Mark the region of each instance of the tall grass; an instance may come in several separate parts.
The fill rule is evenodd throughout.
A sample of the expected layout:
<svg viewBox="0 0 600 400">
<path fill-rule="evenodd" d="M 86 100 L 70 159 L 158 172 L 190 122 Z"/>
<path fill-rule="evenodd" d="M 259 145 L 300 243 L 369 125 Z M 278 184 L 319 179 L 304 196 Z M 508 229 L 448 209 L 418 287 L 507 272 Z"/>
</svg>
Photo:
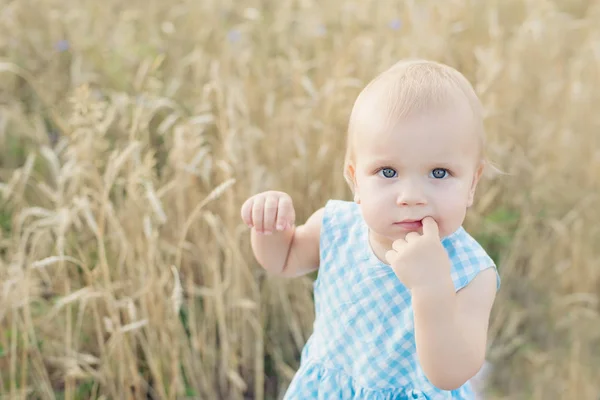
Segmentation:
<svg viewBox="0 0 600 400">
<path fill-rule="evenodd" d="M 239 216 L 239 207 L 248 196 L 266 189 L 286 190 L 294 199 L 299 222 L 330 198 L 350 198 L 341 173 L 346 122 L 353 99 L 366 81 L 401 57 L 425 57 L 457 66 L 474 84 L 485 105 L 490 155 L 506 175 L 487 175 L 465 225 L 498 261 L 504 282 L 491 319 L 489 361 L 495 366 L 488 382 L 489 398 L 532 399 L 595 399 L 600 391 L 600 208 L 600 91 L 600 3 L 589 0 L 391 1 L 219 1 L 5 0 L 0 11 L 0 388 L 7 398 L 132 398 L 275 399 L 285 390 L 298 364 L 299 353 L 313 327 L 312 276 L 284 281 L 264 274 L 251 255 L 248 232 Z"/>
</svg>

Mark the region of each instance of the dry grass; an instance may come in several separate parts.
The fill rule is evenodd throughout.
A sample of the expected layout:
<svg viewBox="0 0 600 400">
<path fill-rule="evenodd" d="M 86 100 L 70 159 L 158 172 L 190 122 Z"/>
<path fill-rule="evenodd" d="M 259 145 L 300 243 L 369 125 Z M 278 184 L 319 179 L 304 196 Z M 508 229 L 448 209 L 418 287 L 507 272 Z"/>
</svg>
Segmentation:
<svg viewBox="0 0 600 400">
<path fill-rule="evenodd" d="M 297 365 L 299 352 L 312 329 L 311 277 L 284 282 L 265 275 L 251 257 L 248 232 L 239 217 L 239 206 L 248 195 L 267 189 L 285 190 L 292 195 L 301 220 L 328 198 L 349 198 L 341 172 L 345 123 L 354 97 L 365 82 L 400 57 L 416 56 L 436 59 L 458 67 L 473 81 L 486 106 L 491 156 L 508 175 L 487 177 L 466 225 L 498 260 L 504 281 L 491 322 L 489 360 L 496 366 L 490 381 L 490 398 L 531 399 L 597 399 L 600 388 L 600 223 L 600 93 L 600 3 L 590 0 L 390 1 L 367 2 L 265 1 L 115 1 L 5 0 L 0 9 L 0 287 L 0 388 L 7 398 L 136 398 L 273 399 L 284 390 Z"/>
</svg>

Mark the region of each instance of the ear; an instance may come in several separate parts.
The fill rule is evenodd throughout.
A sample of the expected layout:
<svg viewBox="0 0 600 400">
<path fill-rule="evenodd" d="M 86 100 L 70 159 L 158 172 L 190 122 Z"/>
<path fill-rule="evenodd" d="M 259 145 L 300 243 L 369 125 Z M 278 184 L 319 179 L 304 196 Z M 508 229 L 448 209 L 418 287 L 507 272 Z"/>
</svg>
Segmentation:
<svg viewBox="0 0 600 400">
<path fill-rule="evenodd" d="M 474 174 L 469 194 L 467 205 L 467 207 L 471 207 L 472 206 L 477 185 L 478 184 L 483 172 L 485 164 L 482 160 L 478 165 L 476 170 Z"/>
<path fill-rule="evenodd" d="M 356 178 L 356 172 L 355 167 L 353 163 L 349 163 L 346 167 L 346 177 L 348 181 L 348 183 L 352 186 L 352 190 L 354 195 L 354 201 L 358 204 L 360 204 L 360 200 L 358 186 Z"/>
</svg>

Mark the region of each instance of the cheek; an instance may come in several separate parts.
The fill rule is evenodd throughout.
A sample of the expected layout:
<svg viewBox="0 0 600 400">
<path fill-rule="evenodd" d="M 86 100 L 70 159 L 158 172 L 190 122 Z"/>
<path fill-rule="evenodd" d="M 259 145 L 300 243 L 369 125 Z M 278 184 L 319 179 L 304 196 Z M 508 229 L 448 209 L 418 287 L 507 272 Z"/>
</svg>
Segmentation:
<svg viewBox="0 0 600 400">
<path fill-rule="evenodd" d="M 364 179 L 360 184 L 360 188 L 358 192 L 360 201 L 360 206 L 364 219 L 371 228 L 376 230 L 386 223 L 386 214 L 381 212 L 382 209 L 390 209 L 390 198 L 393 202 L 393 198 L 390 194 L 389 186 L 381 185 L 374 179 Z"/>
<path fill-rule="evenodd" d="M 381 177 L 373 175 L 365 175 L 360 177 L 360 182 L 361 190 L 365 190 L 370 194 L 375 194 L 379 195 L 388 193 L 394 190 L 395 185 L 394 184 L 395 180 L 391 179 L 385 179 Z M 379 197 L 378 195 L 373 197 Z"/>
<path fill-rule="evenodd" d="M 385 196 L 382 196 L 380 192 L 378 195 L 373 195 L 374 191 L 363 191 L 360 197 L 360 204 L 366 219 L 373 221 L 374 220 L 381 219 L 382 214 L 381 211 L 385 204 Z M 385 207 L 389 209 L 389 205 Z"/>
<path fill-rule="evenodd" d="M 360 201 L 363 206 L 370 209 L 370 212 L 381 215 L 381 208 L 388 208 L 394 206 L 395 202 L 395 197 L 393 185 L 384 184 L 380 181 L 379 182 L 375 179 L 366 179 L 360 189 Z"/>
<path fill-rule="evenodd" d="M 377 201 L 381 196 L 375 194 L 380 194 L 386 189 L 378 181 L 377 179 L 373 179 L 373 177 L 359 176 L 357 180 L 358 184 L 358 192 L 360 196 L 362 202 L 366 201 L 371 202 Z"/>
<path fill-rule="evenodd" d="M 437 196 L 436 207 L 436 213 L 438 216 L 441 233 L 444 236 L 451 234 L 463 224 L 466 213 L 468 197 L 468 191 L 466 191 L 461 187 L 455 187 L 444 191 Z"/>
</svg>

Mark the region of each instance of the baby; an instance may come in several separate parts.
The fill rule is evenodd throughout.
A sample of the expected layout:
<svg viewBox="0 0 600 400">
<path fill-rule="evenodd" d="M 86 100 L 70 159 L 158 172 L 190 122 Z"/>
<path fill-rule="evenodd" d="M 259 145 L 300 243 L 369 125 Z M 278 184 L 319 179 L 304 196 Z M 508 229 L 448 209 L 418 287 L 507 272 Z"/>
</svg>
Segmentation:
<svg viewBox="0 0 600 400">
<path fill-rule="evenodd" d="M 399 62 L 370 82 L 357 98 L 350 117 L 344 175 L 353 193 L 353 201 L 331 200 L 309 217 L 303 225 L 295 226 L 295 213 L 292 200 L 286 193 L 270 191 L 251 196 L 242 206 L 241 217 L 251 228 L 251 243 L 256 259 L 268 272 L 285 277 L 295 277 L 318 270 L 314 288 L 316 315 L 313 332 L 302 351 L 300 366 L 283 399 L 471 399 L 475 397 L 470 381 L 484 363 L 489 316 L 500 281 L 494 262 L 462 226 L 468 208 L 472 205 L 476 187 L 485 167 L 485 154 L 481 105 L 472 87 L 464 76 L 451 67 L 435 62 L 417 60 Z"/>
</svg>

